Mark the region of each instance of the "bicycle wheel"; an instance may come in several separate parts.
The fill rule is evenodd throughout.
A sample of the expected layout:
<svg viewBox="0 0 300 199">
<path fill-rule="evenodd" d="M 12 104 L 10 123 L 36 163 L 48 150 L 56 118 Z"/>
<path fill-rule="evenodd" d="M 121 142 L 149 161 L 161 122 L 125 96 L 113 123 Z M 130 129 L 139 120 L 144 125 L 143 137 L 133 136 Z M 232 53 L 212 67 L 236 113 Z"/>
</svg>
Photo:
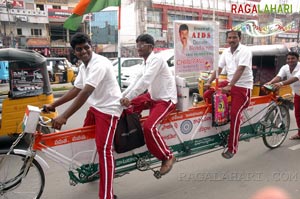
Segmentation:
<svg viewBox="0 0 300 199">
<path fill-rule="evenodd" d="M 0 185 L 0 199 L 39 199 L 41 196 L 44 188 L 45 182 L 45 176 L 43 170 L 38 162 L 35 159 L 31 164 L 29 170 L 23 178 L 18 178 L 22 175 L 21 171 L 24 166 L 25 162 L 24 163 L 25 156 L 23 155 L 11 153 L 10 155 L 6 155 L 4 152 L 0 152 L 0 183 L 3 187 L 2 189 Z"/>
<path fill-rule="evenodd" d="M 263 129 L 264 133 L 262 137 L 264 142 L 265 146 L 271 149 L 277 148 L 278 147 L 283 143 L 287 136 L 290 126 L 290 118 L 289 111 L 287 107 L 283 105 L 277 105 L 270 109 L 267 113 L 264 122 Z M 282 119 L 281 121 L 280 115 L 281 113 Z M 277 108 L 278 106 L 279 110 Z"/>
</svg>

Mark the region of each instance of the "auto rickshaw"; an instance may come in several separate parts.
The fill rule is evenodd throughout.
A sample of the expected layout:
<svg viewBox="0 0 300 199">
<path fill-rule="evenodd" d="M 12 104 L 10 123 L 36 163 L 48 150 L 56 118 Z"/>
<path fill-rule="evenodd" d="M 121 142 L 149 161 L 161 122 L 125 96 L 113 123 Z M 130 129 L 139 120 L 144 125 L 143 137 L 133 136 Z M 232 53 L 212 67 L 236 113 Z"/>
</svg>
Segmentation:
<svg viewBox="0 0 300 199">
<path fill-rule="evenodd" d="M 0 49 L 0 61 L 8 61 L 9 79 L 9 87 L 8 91 L 1 91 L 2 109 L 0 120 L 0 136 L 11 135 L 22 133 L 22 122 L 27 105 L 33 105 L 41 108 L 45 104 L 53 103 L 54 98 L 49 80 L 46 63 L 46 58 L 34 51 L 11 48 Z M 43 115 L 52 119 L 57 113 L 51 113 Z"/>
<path fill-rule="evenodd" d="M 277 75 L 278 72 L 283 65 L 286 64 L 286 56 L 289 51 L 288 46 L 281 44 L 277 44 L 275 45 L 261 45 L 249 46 L 253 56 L 252 59 L 252 68 L 254 80 L 254 84 L 252 92 L 252 96 L 260 96 L 260 89 L 262 85 L 263 85 Z M 203 97 L 203 85 L 209 78 L 211 71 L 205 71 L 200 74 L 199 83 L 198 82 L 199 95 Z M 287 95 L 292 95 L 292 88 L 288 85 L 280 89 L 280 96 L 284 95 L 289 96 Z M 219 82 L 227 79 L 226 75 L 221 74 L 219 77 Z M 223 48 L 218 50 L 220 55 L 224 50 Z"/>
<path fill-rule="evenodd" d="M 0 61 L 0 83 L 6 83 L 8 80 L 9 73 L 8 72 L 8 62 L 4 61 Z"/>
<path fill-rule="evenodd" d="M 57 83 L 74 83 L 76 76 L 76 74 L 74 70 L 71 65 L 66 58 L 60 57 L 48 57 L 47 59 L 46 57 L 47 63 L 47 68 L 49 76 L 50 82 L 54 84 Z"/>
</svg>

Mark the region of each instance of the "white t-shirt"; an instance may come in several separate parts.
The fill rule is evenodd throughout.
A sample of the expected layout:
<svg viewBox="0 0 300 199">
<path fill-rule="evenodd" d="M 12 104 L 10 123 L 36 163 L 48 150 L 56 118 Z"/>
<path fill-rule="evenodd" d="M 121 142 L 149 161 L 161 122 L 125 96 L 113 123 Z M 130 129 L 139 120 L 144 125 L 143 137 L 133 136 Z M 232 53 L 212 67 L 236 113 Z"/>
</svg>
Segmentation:
<svg viewBox="0 0 300 199">
<path fill-rule="evenodd" d="M 242 75 L 239 80 L 235 83 L 235 86 L 251 89 L 253 88 L 253 83 L 252 62 L 252 53 L 250 49 L 246 46 L 241 44 L 239 44 L 238 48 L 235 50 L 233 54 L 231 53 L 230 48 L 225 49 L 222 54 L 219 61 L 219 67 L 225 69 L 227 73 L 227 77 L 229 82 L 231 81 L 236 71 L 238 66 L 245 66 L 245 69 Z"/>
<path fill-rule="evenodd" d="M 138 74 L 135 79 L 126 90 L 121 94 L 125 97 L 131 100 L 137 96 L 141 94 L 146 90 L 150 93 L 151 99 L 155 100 L 172 101 L 175 105 L 177 102 L 177 92 L 175 80 L 175 76 L 172 75 L 172 73 L 167 64 L 161 57 L 157 55 L 152 52 L 148 57 L 146 61 L 141 65 L 142 69 Z"/>
<path fill-rule="evenodd" d="M 290 72 L 289 65 L 287 64 L 282 66 L 277 75 L 278 76 L 282 79 L 285 77 L 288 79 L 291 77 L 295 77 L 299 79 L 297 80 L 300 80 L 300 64 L 298 61 L 298 63 L 292 72 L 292 73 Z M 300 81 L 297 81 L 293 83 L 292 82 L 291 87 L 292 89 L 295 94 L 300 95 Z"/>
<path fill-rule="evenodd" d="M 87 102 L 93 107 L 103 113 L 116 116 L 120 116 L 122 112 L 122 108 L 120 104 L 121 92 L 118 83 L 114 74 L 112 63 L 106 58 L 93 52 L 92 57 L 87 66 L 83 64 L 80 66 L 78 75 L 74 83 L 74 86 L 82 90 L 86 84 L 87 84 L 95 88 L 95 89 L 88 99 Z"/>
</svg>

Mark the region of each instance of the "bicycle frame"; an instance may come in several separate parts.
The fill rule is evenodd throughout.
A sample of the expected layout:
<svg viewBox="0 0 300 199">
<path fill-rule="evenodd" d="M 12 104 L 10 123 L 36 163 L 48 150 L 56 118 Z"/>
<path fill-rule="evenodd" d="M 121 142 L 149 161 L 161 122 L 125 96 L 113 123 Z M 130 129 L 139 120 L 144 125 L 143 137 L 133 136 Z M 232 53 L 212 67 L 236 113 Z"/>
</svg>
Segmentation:
<svg viewBox="0 0 300 199">
<path fill-rule="evenodd" d="M 69 175 L 71 179 L 70 182 L 72 186 L 78 183 L 84 183 L 92 181 L 98 178 L 97 174 L 98 166 L 96 165 L 98 162 L 96 146 L 94 144 L 94 139 L 95 137 L 94 132 L 95 126 L 88 126 L 84 127 L 50 134 L 43 134 L 40 132 L 36 132 L 34 136 L 35 140 L 33 146 L 33 150 L 38 150 L 42 152 L 48 156 L 48 157 L 64 166 L 69 169 Z M 67 155 L 57 151 L 60 147 L 64 151 L 68 151 L 68 150 L 64 150 L 65 145 L 75 144 L 74 148 L 80 149 L 76 152 L 69 150 L 70 153 Z M 93 149 L 83 150 L 82 152 L 80 145 L 81 142 L 92 142 L 89 146 L 93 146 Z M 76 160 L 77 156 L 85 153 L 92 154 L 89 159 L 85 159 L 84 162 Z M 75 175 L 74 172 L 79 172 L 81 176 L 83 174 L 91 178 L 82 179 L 80 177 Z M 50 148 L 55 146 L 56 150 Z"/>
<path fill-rule="evenodd" d="M 49 134 L 44 134 L 38 131 L 32 134 L 32 142 L 27 150 L 14 149 L 14 153 L 23 155 L 26 157 L 20 173 L 13 179 L 14 183 L 11 189 L 18 184 L 30 168 L 31 163 L 35 158 L 44 168 L 48 166 L 47 162 L 35 153 L 41 151 L 52 159 L 68 169 L 71 185 L 90 182 L 99 179 L 97 151 L 95 145 L 94 136 L 95 126 L 88 126 Z M 202 106 L 195 107 L 183 112 L 177 111 L 171 114 L 161 122 L 158 128 L 166 142 L 170 147 L 176 157 L 180 161 L 208 153 L 213 151 L 222 149 L 226 144 L 227 136 L 229 132 L 229 124 L 217 127 L 212 127 L 211 112 L 211 105 L 206 104 Z M 276 148 L 282 143 L 284 139 L 277 145 L 269 144 L 266 137 L 273 133 L 277 134 L 287 129 L 282 129 L 281 124 L 276 124 L 277 120 L 282 121 L 283 117 L 280 106 L 273 94 L 270 94 L 265 96 L 253 97 L 249 106 L 243 113 L 240 140 L 246 140 L 250 138 L 262 136 L 265 144 L 271 146 L 268 148 Z M 160 178 L 156 171 L 154 170 L 160 161 L 155 158 L 150 154 L 145 146 L 120 154 L 114 153 L 116 164 L 115 178 L 137 169 L 141 171 L 150 170 L 154 171 L 155 177 Z M 275 132 L 269 127 L 275 127 Z M 271 114 L 273 110 L 276 110 L 272 116 Z M 145 117 L 140 121 L 142 122 L 147 118 Z M 83 145 L 86 149 L 82 150 Z M 36 130 L 36 127 L 31 128 Z M 86 153 L 90 154 L 87 157 Z"/>
<path fill-rule="evenodd" d="M 211 127 L 211 105 L 206 105 L 194 108 L 184 112 L 175 112 L 171 114 L 164 120 L 163 120 L 158 128 L 167 143 L 171 148 L 176 156 L 183 159 L 187 156 L 200 155 L 201 152 L 221 146 L 224 141 L 229 130 L 229 124 L 221 127 Z M 33 150 L 39 150 L 46 154 L 52 159 L 67 167 L 78 168 L 84 165 L 97 164 L 96 149 L 93 143 L 92 146 L 94 147 L 79 153 L 69 151 L 67 156 L 58 151 L 76 150 L 77 144 L 80 149 L 80 142 L 87 142 L 90 144 L 84 144 L 90 146 L 94 138 L 94 126 L 80 128 L 49 134 L 36 133 Z M 266 95 L 252 98 L 250 106 L 244 113 L 247 115 L 243 117 L 243 122 L 241 130 L 242 139 L 248 139 L 256 135 L 256 127 L 267 111 L 269 107 L 275 103 L 272 95 Z M 115 153 L 116 165 L 116 174 L 121 175 L 131 170 L 138 169 L 144 170 L 149 169 L 149 165 L 160 162 L 148 152 L 146 147 L 142 147 L 119 155 Z M 83 163 L 82 161 L 76 160 L 76 156 L 85 152 L 92 153 L 91 158 Z M 183 129 L 191 126 L 186 127 L 183 125 L 191 125 L 192 122 L 192 129 Z M 137 164 L 142 164 L 142 166 L 137 166 Z M 145 118 L 140 121 L 143 122 Z"/>
</svg>

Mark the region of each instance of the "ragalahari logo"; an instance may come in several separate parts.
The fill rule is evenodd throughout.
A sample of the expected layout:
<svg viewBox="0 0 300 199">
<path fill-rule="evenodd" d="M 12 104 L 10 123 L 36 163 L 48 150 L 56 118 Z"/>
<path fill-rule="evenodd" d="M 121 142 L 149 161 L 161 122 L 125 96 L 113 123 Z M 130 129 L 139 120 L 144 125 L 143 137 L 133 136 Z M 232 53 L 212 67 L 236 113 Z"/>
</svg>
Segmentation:
<svg viewBox="0 0 300 199">
<path fill-rule="evenodd" d="M 232 13 L 243 14 L 270 14 L 274 13 L 279 14 L 290 14 L 296 11 L 294 10 L 293 9 L 293 5 L 291 4 L 267 4 L 263 5 L 259 4 L 234 4 L 234 2 L 231 6 L 231 11 Z"/>
</svg>

